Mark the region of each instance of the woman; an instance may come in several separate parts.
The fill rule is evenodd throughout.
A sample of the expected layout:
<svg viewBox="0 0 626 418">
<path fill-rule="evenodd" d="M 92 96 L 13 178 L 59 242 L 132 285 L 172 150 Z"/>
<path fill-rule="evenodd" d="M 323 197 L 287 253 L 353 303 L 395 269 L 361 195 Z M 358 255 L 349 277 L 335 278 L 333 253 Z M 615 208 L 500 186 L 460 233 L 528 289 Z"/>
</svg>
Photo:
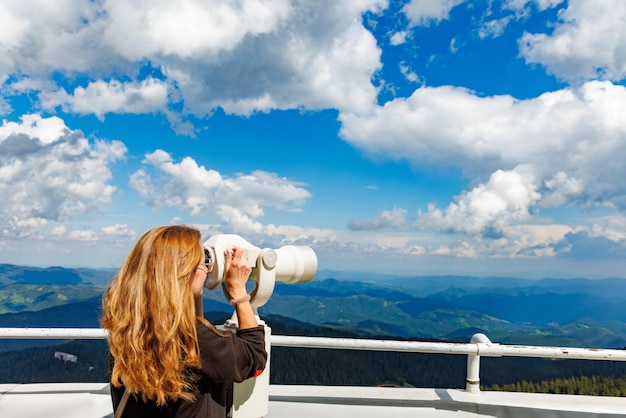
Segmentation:
<svg viewBox="0 0 626 418">
<path fill-rule="evenodd" d="M 202 303 L 203 284 L 212 266 L 210 258 L 206 258 L 199 230 L 186 226 L 177 225 L 159 227 L 146 232 L 131 251 L 121 269 L 104 295 L 102 325 L 108 332 L 108 341 L 111 358 L 111 391 L 114 411 L 126 390 L 131 395 L 123 413 L 124 418 L 143 417 L 226 417 L 232 402 L 232 384 L 254 376 L 265 367 L 267 356 L 264 343 L 264 328 L 257 324 L 245 286 L 251 271 L 243 250 L 237 248 L 229 249 L 225 257 L 225 283 L 235 306 L 239 327 L 236 334 L 219 332 L 203 318 Z"/>
</svg>

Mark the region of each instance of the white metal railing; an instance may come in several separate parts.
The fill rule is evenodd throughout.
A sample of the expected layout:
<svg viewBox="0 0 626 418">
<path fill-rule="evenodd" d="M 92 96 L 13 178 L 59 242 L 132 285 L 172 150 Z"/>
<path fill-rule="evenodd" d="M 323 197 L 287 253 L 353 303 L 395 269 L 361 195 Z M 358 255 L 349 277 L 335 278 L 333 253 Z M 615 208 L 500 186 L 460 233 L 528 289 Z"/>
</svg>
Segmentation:
<svg viewBox="0 0 626 418">
<path fill-rule="evenodd" d="M 622 361 L 626 361 L 626 350 L 537 346 L 507 345 L 493 343 L 483 334 L 475 334 L 469 343 L 454 343 L 384 340 L 340 338 L 291 336 L 277 335 L 271 335 L 271 345 L 279 347 L 334 349 L 425 353 L 440 354 L 457 354 L 468 355 L 466 386 L 467 391 L 473 393 L 479 393 L 480 356 L 501 357 L 508 356 L 523 357 Z M 0 339 L 106 339 L 106 330 L 98 328 L 0 328 Z"/>
<path fill-rule="evenodd" d="M 99 328 L 0 328 L 0 339 L 106 339 L 106 330 Z"/>
</svg>

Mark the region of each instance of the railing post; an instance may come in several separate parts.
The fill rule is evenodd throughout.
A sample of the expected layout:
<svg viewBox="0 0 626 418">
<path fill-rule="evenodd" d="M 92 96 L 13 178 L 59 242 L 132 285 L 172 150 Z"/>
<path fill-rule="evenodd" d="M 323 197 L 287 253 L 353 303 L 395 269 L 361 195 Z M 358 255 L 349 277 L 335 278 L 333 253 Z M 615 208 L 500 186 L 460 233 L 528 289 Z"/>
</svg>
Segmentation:
<svg viewBox="0 0 626 418">
<path fill-rule="evenodd" d="M 468 354 L 466 385 L 466 391 L 475 394 L 480 394 L 480 353 L 478 344 L 492 344 L 488 337 L 481 333 L 478 333 L 473 335 L 470 341 L 471 344 L 476 344 L 476 354 Z"/>
</svg>

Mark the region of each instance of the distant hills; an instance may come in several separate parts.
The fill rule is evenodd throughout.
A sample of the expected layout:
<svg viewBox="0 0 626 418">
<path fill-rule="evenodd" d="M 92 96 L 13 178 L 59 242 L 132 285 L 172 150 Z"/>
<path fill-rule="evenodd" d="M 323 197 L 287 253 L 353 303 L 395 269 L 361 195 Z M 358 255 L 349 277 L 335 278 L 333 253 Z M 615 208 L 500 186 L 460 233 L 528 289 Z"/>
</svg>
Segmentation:
<svg viewBox="0 0 626 418">
<path fill-rule="evenodd" d="M 112 276 L 116 273 L 116 269 L 92 269 L 82 268 L 72 269 L 60 267 L 37 268 L 37 267 L 18 266 L 10 264 L 0 264 L 0 286 L 12 284 L 45 284 L 68 285 L 97 285 L 104 286 Z"/>
<path fill-rule="evenodd" d="M 445 340 L 466 342 L 475 332 L 484 332 L 492 341 L 515 344 L 612 348 L 626 347 L 626 279 L 557 279 L 529 280 L 513 278 L 454 276 L 401 277 L 342 272 L 320 271 L 314 281 L 290 285 L 277 283 L 273 297 L 260 311 L 261 316 L 281 315 L 307 325 L 365 336 L 380 336 Z M 102 293 L 107 282 L 116 272 L 112 270 L 69 269 L 57 267 L 43 269 L 3 264 L 0 268 L 0 327 L 35 327 L 46 326 L 97 327 Z M 205 311 L 220 312 L 226 316 L 232 311 L 220 291 L 205 291 Z M 7 350 L 6 341 L 0 340 L 0 350 Z"/>
</svg>

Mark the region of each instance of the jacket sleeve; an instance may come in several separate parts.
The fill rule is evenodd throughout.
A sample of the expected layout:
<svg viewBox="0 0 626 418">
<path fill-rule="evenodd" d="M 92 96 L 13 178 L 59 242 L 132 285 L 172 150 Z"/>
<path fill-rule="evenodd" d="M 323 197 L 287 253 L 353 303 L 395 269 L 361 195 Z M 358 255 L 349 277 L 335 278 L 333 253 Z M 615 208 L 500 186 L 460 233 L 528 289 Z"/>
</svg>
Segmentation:
<svg viewBox="0 0 626 418">
<path fill-rule="evenodd" d="M 246 379 L 254 376 L 264 369 L 267 359 L 267 353 L 265 347 L 265 332 L 263 326 L 241 330 L 231 336 L 222 337 L 200 322 L 196 323 L 201 361 L 201 371 L 210 380 L 214 382 L 241 382 Z"/>
</svg>

